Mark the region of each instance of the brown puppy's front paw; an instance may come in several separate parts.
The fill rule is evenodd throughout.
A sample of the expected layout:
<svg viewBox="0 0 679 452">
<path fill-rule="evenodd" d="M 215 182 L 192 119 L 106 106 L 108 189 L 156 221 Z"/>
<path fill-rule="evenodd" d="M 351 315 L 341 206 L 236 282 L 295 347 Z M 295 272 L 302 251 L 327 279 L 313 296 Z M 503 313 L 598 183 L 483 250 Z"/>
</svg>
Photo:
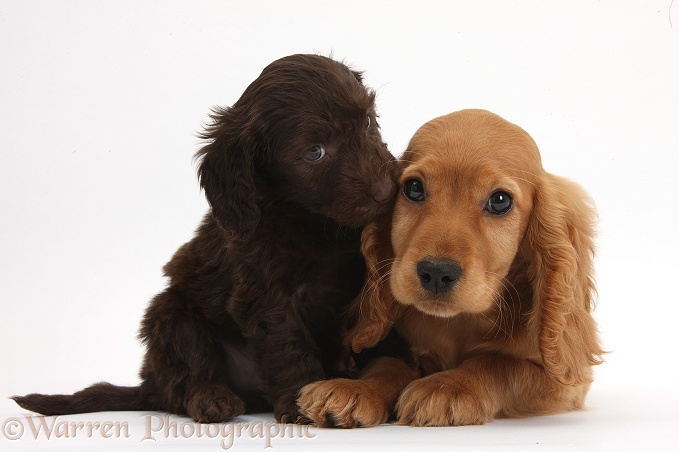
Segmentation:
<svg viewBox="0 0 679 452">
<path fill-rule="evenodd" d="M 434 374 L 415 381 L 408 385 L 401 394 L 396 405 L 397 423 L 415 426 L 444 426 L 477 425 L 486 423 L 492 419 L 492 413 L 482 402 L 479 397 L 452 376 L 438 374 Z"/>
<path fill-rule="evenodd" d="M 300 391 L 298 402 L 301 412 L 318 426 L 323 427 L 342 427 L 346 428 L 375 426 L 387 421 L 390 413 L 389 402 L 380 397 L 380 389 L 373 384 L 362 380 L 338 379 L 315 382 L 307 385 Z"/>
<path fill-rule="evenodd" d="M 274 405 L 274 415 L 278 423 L 283 423 L 300 424 L 304 425 L 313 423 L 310 420 L 301 414 L 297 405 L 295 395 L 281 396 Z"/>
<path fill-rule="evenodd" d="M 308 418 L 304 416 L 299 414 L 295 415 L 295 414 L 284 413 L 279 416 L 275 416 L 278 423 L 291 424 L 308 425 L 313 424 L 313 421 Z"/>
<path fill-rule="evenodd" d="M 226 387 L 219 385 L 207 385 L 195 391 L 187 398 L 186 409 L 188 415 L 198 422 L 203 423 L 214 423 L 225 422 L 241 414 L 245 411 L 245 406 L 242 400 Z"/>
</svg>

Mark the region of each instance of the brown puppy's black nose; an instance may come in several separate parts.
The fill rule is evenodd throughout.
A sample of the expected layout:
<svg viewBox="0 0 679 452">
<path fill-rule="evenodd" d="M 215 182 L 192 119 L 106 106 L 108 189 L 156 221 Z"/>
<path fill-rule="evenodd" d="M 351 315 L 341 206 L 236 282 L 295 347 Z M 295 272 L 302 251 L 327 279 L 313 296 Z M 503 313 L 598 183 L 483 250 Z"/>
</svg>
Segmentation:
<svg viewBox="0 0 679 452">
<path fill-rule="evenodd" d="M 417 273 L 422 287 L 427 290 L 435 294 L 444 293 L 450 290 L 459 279 L 462 273 L 461 267 L 456 263 L 452 261 L 437 261 L 423 260 L 417 263 Z"/>
<path fill-rule="evenodd" d="M 379 185 L 374 189 L 372 194 L 375 201 L 379 203 L 383 203 L 391 199 L 395 193 L 396 189 L 396 185 L 393 181 L 389 180 L 385 180 Z"/>
</svg>

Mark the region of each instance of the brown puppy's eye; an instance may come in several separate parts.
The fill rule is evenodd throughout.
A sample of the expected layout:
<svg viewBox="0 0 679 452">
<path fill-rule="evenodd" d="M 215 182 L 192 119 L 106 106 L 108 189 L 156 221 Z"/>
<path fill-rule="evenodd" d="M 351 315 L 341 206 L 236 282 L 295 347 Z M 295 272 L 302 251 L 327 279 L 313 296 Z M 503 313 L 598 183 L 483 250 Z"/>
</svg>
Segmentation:
<svg viewBox="0 0 679 452">
<path fill-rule="evenodd" d="M 403 193 L 405 197 L 411 201 L 416 202 L 420 202 L 424 201 L 425 197 L 425 193 L 423 184 L 420 180 L 416 179 L 409 179 L 404 182 L 403 187 Z"/>
<path fill-rule="evenodd" d="M 316 145 L 309 149 L 309 150 L 305 158 L 309 161 L 317 161 L 321 159 L 326 155 L 326 151 L 323 147 L 319 145 Z"/>
<path fill-rule="evenodd" d="M 511 195 L 506 192 L 502 191 L 495 191 L 490 197 L 487 202 L 486 209 L 489 213 L 496 215 L 504 215 L 512 208 L 513 202 Z"/>
<path fill-rule="evenodd" d="M 367 117 L 366 126 L 366 128 L 369 129 L 371 125 L 371 119 L 369 114 Z"/>
</svg>

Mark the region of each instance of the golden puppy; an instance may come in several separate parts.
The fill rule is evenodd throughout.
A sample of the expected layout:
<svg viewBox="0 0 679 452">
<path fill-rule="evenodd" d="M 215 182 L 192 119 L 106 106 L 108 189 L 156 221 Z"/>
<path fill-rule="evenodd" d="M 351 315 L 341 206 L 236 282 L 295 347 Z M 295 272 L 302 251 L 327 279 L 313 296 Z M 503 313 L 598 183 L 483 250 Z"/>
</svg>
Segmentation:
<svg viewBox="0 0 679 452">
<path fill-rule="evenodd" d="M 368 262 L 368 279 L 355 305 L 358 321 L 349 339 L 355 353 L 377 344 L 393 328 L 409 342 L 417 363 L 417 371 L 399 359 L 384 357 L 374 360 L 357 380 L 340 379 L 316 382 L 302 389 L 299 400 L 302 413 L 319 425 L 368 426 L 385 422 L 394 409 L 399 423 L 420 426 L 482 424 L 495 418 L 552 414 L 581 408 L 593 377 L 592 366 L 600 363 L 602 353 L 591 313 L 593 292 L 593 211 L 586 193 L 573 183 L 544 171 L 537 146 L 524 130 L 487 111 L 465 110 L 434 119 L 419 128 L 402 158 L 401 194 L 395 202 L 392 216 L 373 222 L 363 233 L 363 251 Z"/>
</svg>

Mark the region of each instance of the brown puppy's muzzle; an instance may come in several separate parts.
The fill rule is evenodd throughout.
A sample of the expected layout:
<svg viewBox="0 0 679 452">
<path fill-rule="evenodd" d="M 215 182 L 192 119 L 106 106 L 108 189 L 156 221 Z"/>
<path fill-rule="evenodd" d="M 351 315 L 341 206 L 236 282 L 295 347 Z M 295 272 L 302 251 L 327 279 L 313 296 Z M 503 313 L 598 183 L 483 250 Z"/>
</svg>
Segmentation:
<svg viewBox="0 0 679 452">
<path fill-rule="evenodd" d="M 393 180 L 392 180 L 390 176 L 386 176 L 378 185 L 374 187 L 372 192 L 372 196 L 375 201 L 379 203 L 384 203 L 388 201 L 392 198 L 396 191 L 397 187 Z"/>
</svg>

